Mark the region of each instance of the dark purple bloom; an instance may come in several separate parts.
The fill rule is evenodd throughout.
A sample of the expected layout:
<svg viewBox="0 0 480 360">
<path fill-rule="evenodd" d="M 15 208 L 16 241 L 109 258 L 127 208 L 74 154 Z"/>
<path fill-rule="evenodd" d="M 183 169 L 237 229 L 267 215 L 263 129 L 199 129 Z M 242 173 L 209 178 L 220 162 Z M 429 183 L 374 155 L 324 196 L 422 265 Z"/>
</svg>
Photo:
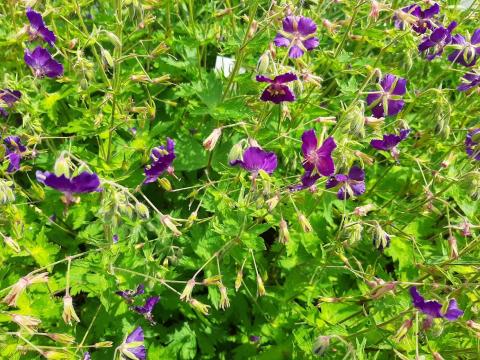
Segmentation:
<svg viewBox="0 0 480 360">
<path fill-rule="evenodd" d="M 161 175 L 166 171 L 173 172 L 173 168 L 171 165 L 176 156 L 174 151 L 175 143 L 172 139 L 168 138 L 167 139 L 166 147 L 162 145 L 154 148 L 151 153 L 150 158 L 152 163 L 146 166 L 144 170 L 146 177 L 144 183 L 150 183 L 156 181 L 160 175 Z"/>
<path fill-rule="evenodd" d="M 124 359 L 137 360 L 145 360 L 147 355 L 146 349 L 144 345 L 144 336 L 143 329 L 139 326 L 131 333 L 128 336 L 124 342 L 119 348 L 121 354 Z"/>
<path fill-rule="evenodd" d="M 335 187 L 340 186 L 337 195 L 338 199 L 343 200 L 348 198 L 353 195 L 358 196 L 362 195 L 365 191 L 365 175 L 364 170 L 354 165 L 349 171 L 348 175 L 340 174 L 334 175 L 327 181 L 326 186 L 327 189 Z"/>
<path fill-rule="evenodd" d="M 270 84 L 263 92 L 260 99 L 263 101 L 270 101 L 276 104 L 286 101 L 287 102 L 293 102 L 295 99 L 295 95 L 291 89 L 287 85 L 283 85 L 286 83 L 297 80 L 297 76 L 292 73 L 286 73 L 281 75 L 277 76 L 273 79 L 267 77 L 262 75 L 257 75 L 255 79 L 259 82 L 266 82 Z"/>
<path fill-rule="evenodd" d="M 423 296 L 422 297 L 415 286 L 410 288 L 410 293 L 414 307 L 416 308 L 429 317 L 434 318 L 444 318 L 450 321 L 456 320 L 463 315 L 463 311 L 459 309 L 457 303 L 455 299 L 450 299 L 448 307 L 444 314 L 441 313 L 442 305 L 437 301 L 432 300 L 426 301 Z"/>
<path fill-rule="evenodd" d="M 465 142 L 466 152 L 468 156 L 478 161 L 480 161 L 480 127 L 469 132 L 466 137 Z"/>
<path fill-rule="evenodd" d="M 295 16 L 288 16 L 283 21 L 283 30 L 279 31 L 275 37 L 274 42 L 277 47 L 289 47 L 289 58 L 297 58 L 302 56 L 307 51 L 313 50 L 315 48 L 319 46 L 319 40 L 314 36 L 317 30 L 317 26 L 313 20 L 307 17 Z"/>
<path fill-rule="evenodd" d="M 458 34 L 454 35 L 451 43 L 455 45 L 454 47 L 459 48 L 454 51 L 448 56 L 448 60 L 455 63 L 458 63 L 467 67 L 470 67 L 476 64 L 477 59 L 480 54 L 480 29 L 476 29 L 471 38 L 470 42 L 466 41 L 466 40 L 462 35 Z"/>
<path fill-rule="evenodd" d="M 373 117 L 380 118 L 386 116 L 392 116 L 397 114 L 402 110 L 404 103 L 402 97 L 406 92 L 406 79 L 401 78 L 391 74 L 386 74 L 378 85 L 379 91 L 369 93 L 366 100 L 368 105 L 372 110 Z"/>
<path fill-rule="evenodd" d="M 463 81 L 457 88 L 458 91 L 466 91 L 476 87 L 480 85 L 480 74 L 473 72 L 469 72 L 471 73 L 467 73 L 462 77 Z"/>
<path fill-rule="evenodd" d="M 131 290 L 117 291 L 115 293 L 123 298 L 128 302 L 130 303 L 133 302 L 133 298 L 139 295 L 144 294 L 144 288 L 145 290 L 144 284 L 139 284 L 135 290 Z"/>
<path fill-rule="evenodd" d="M 449 24 L 449 25 L 446 29 L 442 26 L 438 27 L 428 36 L 423 39 L 422 43 L 419 44 L 418 49 L 421 52 L 425 52 L 427 60 L 431 61 L 436 57 L 442 55 L 444 48 L 452 42 L 452 32 L 458 24 L 454 21 Z"/>
<path fill-rule="evenodd" d="M 261 337 L 259 336 L 253 335 L 252 334 L 249 338 L 250 341 L 254 343 L 258 343 L 261 339 Z"/>
<path fill-rule="evenodd" d="M 260 170 L 261 170 L 269 174 L 273 173 L 277 166 L 277 158 L 274 152 L 267 152 L 258 147 L 250 147 L 245 150 L 243 154 L 242 159 L 235 160 L 230 162 L 231 166 L 239 165 L 246 170 L 250 172 L 254 176 L 256 176 Z"/>
<path fill-rule="evenodd" d="M 38 46 L 31 52 L 27 49 L 25 50 L 24 59 L 27 65 L 31 67 L 35 77 L 41 78 L 45 76 L 52 78 L 60 77 L 63 73 L 64 69 L 62 64 L 53 59 L 48 50 Z"/>
<path fill-rule="evenodd" d="M 45 185 L 55 189 L 64 193 L 66 197 L 67 202 L 73 202 L 72 194 L 77 193 L 87 193 L 101 191 L 100 186 L 100 181 L 96 173 L 83 172 L 72 178 L 68 178 L 64 175 L 58 176 L 47 171 L 43 172 L 37 170 L 36 175 L 37 180 Z"/>
<path fill-rule="evenodd" d="M 112 240 L 114 244 L 117 244 L 119 239 L 118 234 L 114 234 L 112 237 Z"/>
<path fill-rule="evenodd" d="M 332 137 L 327 138 L 319 148 L 318 145 L 318 141 L 316 136 L 315 129 L 305 131 L 302 135 L 302 151 L 304 159 L 303 166 L 306 171 L 311 173 L 309 175 L 320 174 L 324 176 L 329 176 L 333 175 L 335 171 L 335 167 L 333 159 L 331 155 L 333 151 L 336 147 L 336 143 Z M 310 180 L 311 175 L 307 178 Z"/>
<path fill-rule="evenodd" d="M 134 305 L 133 310 L 141 314 L 143 314 L 146 319 L 153 325 L 156 323 L 154 322 L 152 312 L 155 306 L 158 302 L 160 298 L 158 296 L 154 296 L 148 298 L 143 306 L 135 306 Z"/>
<path fill-rule="evenodd" d="M 9 165 L 6 172 L 12 173 L 20 169 L 20 162 L 23 154 L 27 149 L 21 142 L 20 138 L 17 136 L 7 136 L 4 140 L 6 151 L 5 156 L 9 161 Z"/>
<path fill-rule="evenodd" d="M 13 107 L 14 103 L 18 101 L 21 97 L 21 95 L 20 91 L 7 89 L 2 89 L 4 90 L 0 90 L 0 113 L 3 117 L 7 117 L 8 113 L 5 107 L 1 102 L 5 103 L 7 108 L 9 108 Z"/>
<path fill-rule="evenodd" d="M 435 2 L 431 7 L 423 11 L 420 6 L 416 4 L 410 5 L 400 10 L 403 13 L 397 13 L 395 16 L 395 27 L 403 30 L 405 27 L 405 23 L 411 23 L 413 30 L 418 33 L 421 34 L 425 33 L 427 29 L 432 29 L 433 25 L 431 20 L 434 16 L 438 14 L 440 10 L 440 6 Z M 404 21 L 404 18 L 408 18 L 413 16 L 415 20 L 413 21 Z"/>
<path fill-rule="evenodd" d="M 51 46 L 53 46 L 56 40 L 56 37 L 54 33 L 46 27 L 41 14 L 37 12 L 30 8 L 27 8 L 26 15 L 30 23 L 29 29 L 29 33 L 32 40 L 37 39 L 35 38 L 40 37 Z"/>
<path fill-rule="evenodd" d="M 381 140 L 377 139 L 371 140 L 370 145 L 374 148 L 378 150 L 389 151 L 394 159 L 398 161 L 399 156 L 399 152 L 396 146 L 407 137 L 411 129 L 405 129 L 400 131 L 400 135 L 392 134 L 383 135 L 383 139 Z"/>
<path fill-rule="evenodd" d="M 312 174 L 313 170 L 307 170 L 303 175 L 301 178 L 301 184 L 298 184 L 290 187 L 291 192 L 292 191 L 297 191 L 309 188 L 313 189 L 314 186 L 317 180 L 321 177 L 318 173 Z"/>
</svg>

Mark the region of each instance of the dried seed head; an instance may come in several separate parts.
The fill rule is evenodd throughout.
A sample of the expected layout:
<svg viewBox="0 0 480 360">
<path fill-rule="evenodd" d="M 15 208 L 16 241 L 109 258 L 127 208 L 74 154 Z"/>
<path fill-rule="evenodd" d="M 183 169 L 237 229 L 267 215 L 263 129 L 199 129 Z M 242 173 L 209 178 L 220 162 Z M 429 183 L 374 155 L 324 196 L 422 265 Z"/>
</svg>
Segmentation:
<svg viewBox="0 0 480 360">
<path fill-rule="evenodd" d="M 227 289 L 223 284 L 221 284 L 219 285 L 220 297 L 220 305 L 219 305 L 222 310 L 224 310 L 229 307 L 230 307 L 230 304 L 228 296 Z"/>
<path fill-rule="evenodd" d="M 62 317 L 65 323 L 72 325 L 72 320 L 77 321 L 75 322 L 80 322 L 80 320 L 77 315 L 73 306 L 72 296 L 65 295 L 63 299 L 64 305 L 63 314 L 62 312 Z"/>
<path fill-rule="evenodd" d="M 196 283 L 195 279 L 190 279 L 187 283 L 181 295 L 180 296 L 180 300 L 187 301 L 188 301 L 191 299 L 191 295 L 194 287 L 196 284 Z"/>
</svg>

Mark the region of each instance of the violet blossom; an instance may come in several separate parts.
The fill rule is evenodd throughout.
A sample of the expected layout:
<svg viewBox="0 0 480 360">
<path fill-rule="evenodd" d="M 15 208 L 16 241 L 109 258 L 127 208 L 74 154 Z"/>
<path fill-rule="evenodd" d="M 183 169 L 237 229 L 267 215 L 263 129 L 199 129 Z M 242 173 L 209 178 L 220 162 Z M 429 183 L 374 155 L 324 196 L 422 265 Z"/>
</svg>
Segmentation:
<svg viewBox="0 0 480 360">
<path fill-rule="evenodd" d="M 8 114 L 6 108 L 11 108 L 21 97 L 21 92 L 16 90 L 5 89 L 1 89 L 3 90 L 0 90 L 0 115 L 7 118 Z M 3 102 L 6 106 L 6 107 L 2 104 Z"/>
<path fill-rule="evenodd" d="M 56 40 L 56 37 L 54 33 L 46 27 L 41 14 L 37 12 L 30 8 L 27 8 L 26 15 L 30 23 L 28 30 L 31 40 L 33 40 L 40 37 L 51 46 L 53 46 Z"/>
<path fill-rule="evenodd" d="M 141 314 L 153 325 L 155 324 L 153 317 L 152 311 L 153 311 L 155 306 L 158 302 L 160 298 L 158 296 L 154 296 L 148 298 L 143 306 L 135 306 L 134 305 L 133 310 Z"/>
<path fill-rule="evenodd" d="M 419 52 L 423 53 L 423 51 L 426 55 L 427 60 L 432 61 L 435 57 L 443 55 L 444 48 L 452 42 L 452 36 L 451 32 L 457 27 L 457 23 L 454 21 L 449 24 L 450 25 L 446 28 L 442 26 L 436 28 L 429 36 L 425 37 L 418 47 Z"/>
<path fill-rule="evenodd" d="M 263 101 L 270 101 L 276 104 L 283 102 L 293 102 L 295 99 L 295 95 L 293 92 L 285 83 L 291 82 L 297 80 L 297 76 L 292 73 L 285 73 L 277 76 L 272 79 L 262 75 L 256 75 L 256 81 L 261 82 L 266 82 L 270 84 L 263 92 L 260 99 Z"/>
<path fill-rule="evenodd" d="M 144 345 L 144 335 L 143 330 L 140 326 L 130 333 L 122 344 L 118 349 L 120 353 L 124 359 L 137 360 L 145 360 L 147 356 L 147 351 Z"/>
<path fill-rule="evenodd" d="M 335 170 L 334 162 L 331 154 L 336 147 L 337 146 L 333 137 L 328 137 L 319 148 L 318 144 L 318 140 L 314 129 L 305 131 L 302 135 L 302 151 L 304 159 L 303 166 L 306 172 L 310 172 L 305 181 L 313 181 L 312 176 L 319 174 L 325 176 L 330 176 L 334 174 Z"/>
<path fill-rule="evenodd" d="M 171 166 L 176 156 L 174 151 L 175 143 L 172 139 L 167 137 L 166 146 L 163 145 L 153 148 L 150 156 L 151 164 L 147 165 L 144 170 L 146 177 L 144 182 L 145 184 L 153 182 L 157 180 L 159 176 L 163 174 L 166 171 L 173 174 L 173 167 Z"/>
<path fill-rule="evenodd" d="M 7 169 L 7 173 L 12 173 L 20 169 L 20 162 L 23 154 L 27 149 L 21 142 L 20 138 L 17 136 L 9 136 L 4 139 L 6 151 L 5 156 L 9 161 L 9 165 Z"/>
<path fill-rule="evenodd" d="M 466 136 L 465 142 L 466 152 L 468 156 L 478 161 L 480 161 L 480 127 L 469 132 Z"/>
<path fill-rule="evenodd" d="M 410 288 L 410 294 L 413 302 L 413 306 L 419 310 L 430 318 L 444 318 L 450 321 L 455 321 L 465 313 L 460 309 L 459 310 L 457 302 L 455 299 L 451 299 L 445 312 L 442 315 L 442 304 L 434 300 L 425 301 L 424 297 L 420 295 L 415 285 Z"/>
<path fill-rule="evenodd" d="M 40 78 L 46 76 L 52 78 L 60 77 L 63 73 L 64 69 L 62 64 L 56 61 L 50 54 L 47 50 L 39 46 L 31 52 L 27 49 L 25 50 L 24 59 L 26 64 L 31 68 L 33 72 L 35 77 Z"/>
<path fill-rule="evenodd" d="M 240 165 L 243 169 L 249 171 L 254 178 L 258 175 L 259 171 L 263 171 L 268 174 L 273 173 L 277 166 L 277 158 L 274 152 L 268 152 L 258 147 L 248 147 L 244 152 L 241 159 L 234 160 L 230 162 L 231 167 L 232 166 Z"/>
<path fill-rule="evenodd" d="M 335 187 L 340 186 L 337 195 L 338 199 L 342 200 L 347 199 L 352 196 L 358 196 L 362 195 L 365 191 L 365 174 L 364 170 L 354 165 L 349 171 L 348 175 L 342 174 L 337 174 L 333 176 L 328 180 L 326 184 L 326 188 L 329 189 Z"/>
<path fill-rule="evenodd" d="M 145 290 L 144 284 L 139 284 L 135 290 L 131 290 L 117 291 L 114 293 L 120 296 L 124 299 L 129 303 L 131 303 L 133 302 L 133 298 L 139 295 L 144 294 L 144 290 Z"/>
<path fill-rule="evenodd" d="M 64 193 L 65 197 L 64 199 L 66 204 L 70 204 L 74 202 L 73 194 L 82 193 L 98 192 L 101 191 L 100 185 L 100 181 L 97 174 L 84 171 L 78 175 L 71 178 L 66 177 L 64 174 L 58 176 L 53 173 L 47 172 L 37 171 L 36 174 L 37 181 L 45 185 Z"/>
<path fill-rule="evenodd" d="M 274 40 L 275 45 L 278 47 L 288 47 L 289 51 L 288 56 L 291 58 L 300 58 L 305 52 L 310 51 L 319 46 L 319 40 L 314 36 L 317 30 L 317 26 L 313 20 L 307 17 L 299 16 L 288 16 L 282 21 L 283 29 L 278 32 Z"/>
<path fill-rule="evenodd" d="M 412 30 L 420 34 L 424 34 L 427 29 L 433 29 L 433 24 L 431 20 L 434 16 L 438 14 L 440 10 L 440 6 L 435 2 L 431 7 L 424 10 L 417 4 L 413 4 L 403 8 L 395 14 L 395 27 L 402 30 L 405 28 L 405 23 L 411 22 Z M 414 17 L 412 21 L 408 21 L 408 17 Z"/>
<path fill-rule="evenodd" d="M 389 134 L 383 135 L 383 140 L 377 139 L 371 140 L 370 145 L 374 148 L 378 150 L 389 151 L 394 159 L 398 162 L 400 153 L 398 149 L 397 150 L 397 145 L 402 141 L 406 139 L 410 132 L 410 128 L 401 130 L 399 135 L 393 134 Z"/>
<path fill-rule="evenodd" d="M 462 79 L 462 82 L 457 88 L 458 91 L 467 91 L 480 85 L 480 74 L 479 74 L 475 72 L 469 72 L 464 75 Z"/>
<path fill-rule="evenodd" d="M 454 35 L 451 42 L 457 50 L 453 51 L 448 57 L 448 60 L 454 63 L 458 63 L 464 66 L 469 67 L 474 66 L 480 54 L 480 29 L 476 29 L 471 38 L 470 42 L 466 41 L 466 40 L 462 35 L 458 34 Z"/>
<path fill-rule="evenodd" d="M 371 109 L 372 113 L 375 118 L 381 118 L 387 116 L 392 116 L 398 114 L 404 106 L 404 101 L 401 97 L 406 94 L 406 86 L 407 80 L 391 74 L 386 74 L 377 85 L 379 89 L 378 91 L 369 93 L 366 100 L 368 105 Z"/>
<path fill-rule="evenodd" d="M 297 191 L 309 188 L 309 189 L 314 190 L 316 190 L 314 186 L 316 182 L 321 176 L 317 173 L 313 173 L 313 170 L 307 170 L 309 171 L 305 171 L 301 178 L 301 183 L 290 187 L 291 192 L 292 191 Z"/>
</svg>

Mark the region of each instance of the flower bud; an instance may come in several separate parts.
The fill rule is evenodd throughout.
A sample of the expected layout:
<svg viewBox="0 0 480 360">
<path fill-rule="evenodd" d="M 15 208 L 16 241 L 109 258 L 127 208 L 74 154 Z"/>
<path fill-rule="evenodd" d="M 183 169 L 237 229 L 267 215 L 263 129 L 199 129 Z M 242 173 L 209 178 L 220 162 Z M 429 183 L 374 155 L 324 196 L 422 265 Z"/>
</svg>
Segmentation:
<svg viewBox="0 0 480 360">
<path fill-rule="evenodd" d="M 77 38 L 73 38 L 73 40 L 72 38 L 68 44 L 68 48 L 71 50 L 73 50 L 76 46 L 78 44 L 78 40 Z"/>
<path fill-rule="evenodd" d="M 187 283 L 181 295 L 180 296 L 180 300 L 187 301 L 188 301 L 191 299 L 191 295 L 194 287 L 196 284 L 196 283 L 195 279 L 190 279 Z"/>
<path fill-rule="evenodd" d="M 167 52 L 168 50 L 168 46 L 164 43 L 159 43 L 161 44 L 157 45 L 155 49 L 150 53 L 150 57 L 155 58 L 153 57 L 157 57 L 157 56 Z"/>
<path fill-rule="evenodd" d="M 374 247 L 381 251 L 390 246 L 390 236 L 383 230 L 381 226 L 377 223 L 375 227 L 375 229 L 373 233 L 373 239 L 372 237 Z"/>
<path fill-rule="evenodd" d="M 44 358 L 51 360 L 64 360 L 73 358 L 71 353 L 67 351 L 51 350 L 46 350 L 48 351 L 44 351 L 41 353 Z"/>
<path fill-rule="evenodd" d="M 66 334 L 54 333 L 49 333 L 45 335 L 57 342 L 67 344 L 71 344 L 75 343 L 75 338 L 72 336 Z"/>
<path fill-rule="evenodd" d="M 108 348 L 112 347 L 113 343 L 110 341 L 102 341 L 104 342 L 99 342 L 94 344 L 94 347 L 97 348 Z"/>
<path fill-rule="evenodd" d="M 271 198 L 266 201 L 266 203 L 268 207 L 269 212 L 272 212 L 273 210 L 278 204 L 280 200 L 280 195 L 277 193 Z"/>
<path fill-rule="evenodd" d="M 363 138 L 365 137 L 365 132 L 364 125 L 365 127 L 364 111 L 362 106 L 356 106 L 346 114 L 344 121 L 343 126 L 347 132 L 356 137 Z"/>
<path fill-rule="evenodd" d="M 342 236 L 346 241 L 349 245 L 352 245 L 359 242 L 361 240 L 363 231 L 363 226 L 359 223 L 355 223 L 345 227 Z"/>
<path fill-rule="evenodd" d="M 178 230 L 177 225 L 169 215 L 162 215 L 160 219 L 162 224 L 170 230 L 172 231 L 175 236 L 180 236 L 182 235 L 180 231 Z"/>
<path fill-rule="evenodd" d="M 206 305 L 195 299 L 190 299 L 189 302 L 192 307 L 204 315 L 209 315 L 209 310 L 210 306 Z"/>
<path fill-rule="evenodd" d="M 361 159 L 363 162 L 369 165 L 373 165 L 375 159 L 362 152 L 358 150 L 355 150 L 354 153 L 354 155 Z"/>
<path fill-rule="evenodd" d="M 38 283 L 44 283 L 48 282 L 48 272 L 38 274 L 34 275 L 28 275 L 18 280 L 16 284 L 14 284 L 10 290 L 3 300 L 8 306 L 12 306 L 17 307 L 17 302 L 20 296 L 26 288 L 30 285 Z"/>
<path fill-rule="evenodd" d="M 308 233 L 313 231 L 313 229 L 310 223 L 304 214 L 300 213 L 298 215 L 298 220 L 304 232 Z"/>
<path fill-rule="evenodd" d="M 260 275 L 258 273 L 256 278 L 257 282 L 257 292 L 258 296 L 265 296 L 266 294 L 266 292 L 263 281 Z"/>
<path fill-rule="evenodd" d="M 228 161 L 231 162 L 242 158 L 243 152 L 242 142 L 239 142 L 232 147 L 228 155 Z"/>
<path fill-rule="evenodd" d="M 243 271 L 241 268 L 237 273 L 237 275 L 235 281 L 235 291 L 238 291 L 242 283 L 243 279 Z"/>
<path fill-rule="evenodd" d="M 471 328 L 480 332 L 480 323 L 475 322 L 472 320 L 468 320 L 467 322 L 466 320 L 466 325 Z"/>
<path fill-rule="evenodd" d="M 59 157 L 56 161 L 54 165 L 54 172 L 56 176 L 66 175 L 64 176 L 68 178 L 70 177 L 70 168 L 68 160 L 65 157 L 63 152 L 62 152 Z"/>
<path fill-rule="evenodd" d="M 170 79 L 170 75 L 166 74 L 156 78 L 154 78 L 151 80 L 153 84 L 159 84 L 168 82 Z"/>
<path fill-rule="evenodd" d="M 135 208 L 138 215 L 144 219 L 148 219 L 149 217 L 150 216 L 148 207 L 144 204 L 140 202 L 138 202 L 135 204 Z"/>
<path fill-rule="evenodd" d="M 148 83 L 152 82 L 151 81 L 149 77 L 145 74 L 135 74 L 130 76 L 130 80 L 133 82 Z"/>
<path fill-rule="evenodd" d="M 378 118 L 372 117 L 365 117 L 364 120 L 365 124 L 373 128 L 374 129 L 378 129 L 383 125 L 385 118 L 383 117 Z"/>
<path fill-rule="evenodd" d="M 11 248 L 11 249 L 17 253 L 18 253 L 22 250 L 21 249 L 19 245 L 12 237 L 8 236 L 3 236 L 3 239 L 6 245 Z"/>
<path fill-rule="evenodd" d="M 371 9 L 369 15 L 370 18 L 374 20 L 372 21 L 377 21 L 378 19 L 381 8 L 381 5 L 376 0 L 372 0 L 371 3 Z"/>
<path fill-rule="evenodd" d="M 312 347 L 312 351 L 313 355 L 319 356 L 323 356 L 328 349 L 330 344 L 330 336 L 319 336 L 315 341 Z"/>
<path fill-rule="evenodd" d="M 221 284 L 219 285 L 220 297 L 220 303 L 219 305 L 222 310 L 224 310 L 229 307 L 230 307 L 230 304 L 228 296 L 227 289 L 223 284 Z"/>
<path fill-rule="evenodd" d="M 394 291 L 397 284 L 396 280 L 391 282 L 387 282 L 373 289 L 370 295 L 372 299 L 377 299 L 381 297 L 387 293 L 393 291 L 393 289 Z"/>
<path fill-rule="evenodd" d="M 18 324 L 21 328 L 27 331 L 28 333 L 33 334 L 36 330 L 38 326 L 41 322 L 41 320 L 30 316 L 17 314 L 10 314 L 12 321 L 13 321 Z"/>
<path fill-rule="evenodd" d="M 455 236 L 452 235 L 448 237 L 448 241 L 450 248 L 450 259 L 458 259 L 459 256 L 457 244 L 457 240 Z"/>
<path fill-rule="evenodd" d="M 267 71 L 269 67 L 270 61 L 270 51 L 268 50 L 262 54 L 259 59 L 257 63 L 256 69 L 256 73 L 260 75 L 265 74 Z"/>
<path fill-rule="evenodd" d="M 220 279 L 221 281 L 221 276 L 219 275 L 214 275 L 216 276 L 209 277 L 204 279 L 202 282 L 203 285 L 208 286 L 212 285 L 216 285 L 216 286 L 221 284 Z"/>
<path fill-rule="evenodd" d="M 358 207 L 355 208 L 354 213 L 357 216 L 365 216 L 371 211 L 375 209 L 375 205 L 371 204 L 366 204 L 368 205 L 365 205 Z"/>
<path fill-rule="evenodd" d="M 169 192 L 172 191 L 172 186 L 170 182 L 167 178 L 163 177 L 158 179 L 158 182 L 163 189 Z"/>
<path fill-rule="evenodd" d="M 101 55 L 103 63 L 106 66 L 113 68 L 115 64 L 114 60 L 112 56 L 108 50 L 103 48 L 104 47 L 100 47 Z"/>
<path fill-rule="evenodd" d="M 324 124 L 330 124 L 335 125 L 337 123 L 336 118 L 337 117 L 331 116 L 327 117 L 319 117 L 313 120 L 316 122 Z"/>
<path fill-rule="evenodd" d="M 203 141 L 203 145 L 204 147 L 207 151 L 211 151 L 215 148 L 216 144 L 220 137 L 222 133 L 222 128 L 220 127 L 215 129 L 214 129 L 210 135 Z"/>
<path fill-rule="evenodd" d="M 65 323 L 72 325 L 72 319 L 76 321 L 76 322 L 80 322 L 80 320 L 77 315 L 73 306 L 73 304 L 72 297 L 68 295 L 65 295 L 63 299 L 64 305 L 63 314 L 62 312 L 62 317 Z"/>
<path fill-rule="evenodd" d="M 282 218 L 279 225 L 279 241 L 281 244 L 285 244 L 289 242 L 290 238 L 287 222 Z"/>
<path fill-rule="evenodd" d="M 393 341 L 399 342 L 404 338 L 413 324 L 413 320 L 411 319 L 407 319 L 401 326 L 393 338 L 395 340 Z"/>
</svg>

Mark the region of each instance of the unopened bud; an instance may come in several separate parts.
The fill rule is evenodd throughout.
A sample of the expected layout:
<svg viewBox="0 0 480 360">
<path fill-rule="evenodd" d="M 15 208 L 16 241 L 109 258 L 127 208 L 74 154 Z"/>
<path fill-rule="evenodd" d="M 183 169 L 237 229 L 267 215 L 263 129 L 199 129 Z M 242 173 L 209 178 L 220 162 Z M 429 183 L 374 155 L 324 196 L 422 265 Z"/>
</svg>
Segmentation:
<svg viewBox="0 0 480 360">
<path fill-rule="evenodd" d="M 168 82 L 170 79 L 170 75 L 166 74 L 156 78 L 154 78 L 151 80 L 153 84 L 159 84 Z"/>
<path fill-rule="evenodd" d="M 187 283 L 181 295 L 180 294 L 180 299 L 184 301 L 188 301 L 191 299 L 191 295 L 194 287 L 196 284 L 196 283 L 195 279 L 190 279 Z"/>
<path fill-rule="evenodd" d="M 330 344 L 330 336 L 319 336 L 315 341 L 312 347 L 312 351 L 313 355 L 319 356 L 323 356 L 328 349 Z"/>
<path fill-rule="evenodd" d="M 260 275 L 258 273 L 257 276 L 257 292 L 258 296 L 265 296 L 266 294 L 266 292 L 263 281 Z"/>
<path fill-rule="evenodd" d="M 57 342 L 67 344 L 72 344 L 75 342 L 75 338 L 72 336 L 66 334 L 54 333 L 49 333 L 45 335 Z"/>
<path fill-rule="evenodd" d="M 209 315 L 209 310 L 210 306 L 206 305 L 195 299 L 190 299 L 189 302 L 192 307 L 204 315 Z"/>
<path fill-rule="evenodd" d="M 355 150 L 354 153 L 354 155 L 361 159 L 363 162 L 369 165 L 373 165 L 374 161 L 374 159 L 366 154 L 358 150 Z"/>
<path fill-rule="evenodd" d="M 63 152 L 62 152 L 59 157 L 56 161 L 54 165 L 54 172 L 56 176 L 60 176 L 63 175 L 68 178 L 70 177 L 70 169 L 68 160 L 65 157 Z"/>
<path fill-rule="evenodd" d="M 304 232 L 308 233 L 313 231 L 313 229 L 310 223 L 304 214 L 300 213 L 298 215 L 298 219 L 299 223 L 302 228 Z"/>
<path fill-rule="evenodd" d="M 441 355 L 441 354 L 437 352 L 433 352 L 432 354 L 433 358 L 433 360 L 444 360 L 444 359 Z"/>
<path fill-rule="evenodd" d="M 162 224 L 166 227 L 172 231 L 175 236 L 181 236 L 181 232 L 178 230 L 177 225 L 169 215 L 162 215 L 160 219 Z"/>
<path fill-rule="evenodd" d="M 6 181 L 2 179 L 0 179 L 0 204 L 4 204 L 9 203 L 15 201 L 15 196 L 13 191 L 11 187 L 12 183 L 10 181 Z"/>
<path fill-rule="evenodd" d="M 466 325 L 471 328 L 480 332 L 480 323 L 475 322 L 472 320 L 468 320 L 467 322 L 466 320 Z"/>
<path fill-rule="evenodd" d="M 63 299 L 64 303 L 64 307 L 62 315 L 62 317 L 65 323 L 72 325 L 72 320 L 77 321 L 75 322 L 80 322 L 80 320 L 76 313 L 74 308 L 73 305 L 72 297 L 67 295 L 65 295 Z"/>
<path fill-rule="evenodd" d="M 337 117 L 331 116 L 329 117 L 319 117 L 314 120 L 316 122 L 324 124 L 331 124 L 333 125 L 337 123 L 336 118 Z"/>
<path fill-rule="evenodd" d="M 270 61 L 270 51 L 268 50 L 262 54 L 259 59 L 257 63 L 256 69 L 256 73 L 259 75 L 265 74 L 267 71 L 269 67 Z"/>
<path fill-rule="evenodd" d="M 146 219 L 150 218 L 148 217 L 150 216 L 148 207 L 144 204 L 140 202 L 137 202 L 135 205 L 135 209 L 138 215 L 143 218 Z"/>
<path fill-rule="evenodd" d="M 377 223 L 377 224 L 373 233 L 373 237 L 372 238 L 374 247 L 381 251 L 390 246 L 390 236 L 383 230 L 381 226 Z"/>
<path fill-rule="evenodd" d="M 290 238 L 287 222 L 282 218 L 279 225 L 279 241 L 281 244 L 285 244 L 289 242 Z"/>
<path fill-rule="evenodd" d="M 377 299 L 381 297 L 387 293 L 392 291 L 395 290 L 397 283 L 396 281 L 391 281 L 393 282 L 388 282 L 377 287 L 373 289 L 370 295 L 373 299 Z"/>
<path fill-rule="evenodd" d="M 233 145 L 228 155 L 228 161 L 231 162 L 242 158 L 243 153 L 243 149 L 242 144 L 241 142 L 238 143 Z"/>
<path fill-rule="evenodd" d="M 254 20 L 253 20 L 249 29 L 247 37 L 248 39 L 252 39 L 254 36 L 258 28 L 258 22 Z"/>
<path fill-rule="evenodd" d="M 33 334 L 36 330 L 38 326 L 41 322 L 41 320 L 30 316 L 17 314 L 10 314 L 10 316 L 13 322 L 17 323 L 20 327 L 28 332 L 28 333 Z"/>
<path fill-rule="evenodd" d="M 237 275 L 235 281 L 235 291 L 238 291 L 242 283 L 243 279 L 243 271 L 241 268 L 237 273 Z"/>
<path fill-rule="evenodd" d="M 202 282 L 202 284 L 208 286 L 213 285 L 218 286 L 221 282 L 220 283 L 221 277 L 220 275 L 216 275 L 211 277 L 205 278 Z"/>
<path fill-rule="evenodd" d="M 94 344 L 94 347 L 97 348 L 108 348 L 112 347 L 113 343 L 110 341 L 102 341 L 104 342 L 99 342 Z"/>
<path fill-rule="evenodd" d="M 203 145 L 204 147 L 207 151 L 211 151 L 215 148 L 216 144 L 220 137 L 222 133 L 222 129 L 221 127 L 213 130 L 211 134 L 203 141 Z"/>
<path fill-rule="evenodd" d="M 397 342 L 401 341 L 406 335 L 413 324 L 413 320 L 411 319 L 407 319 L 401 326 L 397 332 L 394 337 L 394 340 Z"/>
<path fill-rule="evenodd" d="M 130 76 L 130 80 L 133 82 L 149 83 L 151 81 L 149 77 L 147 75 L 143 74 L 135 74 Z"/>
<path fill-rule="evenodd" d="M 71 40 L 70 41 L 68 45 L 69 49 L 72 50 L 75 48 L 78 42 L 78 39 L 75 38 Z"/>
<path fill-rule="evenodd" d="M 266 203 L 268 207 L 269 212 L 272 212 L 273 210 L 278 204 L 280 200 L 280 195 L 277 193 L 271 198 L 266 201 Z"/>
<path fill-rule="evenodd" d="M 3 236 L 3 239 L 6 245 L 11 248 L 11 249 L 17 253 L 18 253 L 22 250 L 21 249 L 19 245 L 12 237 L 8 236 Z"/>
<path fill-rule="evenodd" d="M 220 297 L 220 303 L 219 305 L 222 310 L 224 310 L 229 307 L 230 307 L 230 304 L 228 296 L 227 289 L 223 284 L 221 284 L 219 285 Z"/>
<path fill-rule="evenodd" d="M 452 235 L 448 237 L 448 241 L 450 249 L 450 259 L 458 259 L 459 256 L 457 244 L 457 240 L 455 236 Z"/>
<path fill-rule="evenodd" d="M 375 209 L 375 205 L 371 204 L 366 204 L 368 205 L 365 205 L 358 207 L 355 208 L 354 213 L 357 216 L 365 216 L 371 211 Z"/>
</svg>

